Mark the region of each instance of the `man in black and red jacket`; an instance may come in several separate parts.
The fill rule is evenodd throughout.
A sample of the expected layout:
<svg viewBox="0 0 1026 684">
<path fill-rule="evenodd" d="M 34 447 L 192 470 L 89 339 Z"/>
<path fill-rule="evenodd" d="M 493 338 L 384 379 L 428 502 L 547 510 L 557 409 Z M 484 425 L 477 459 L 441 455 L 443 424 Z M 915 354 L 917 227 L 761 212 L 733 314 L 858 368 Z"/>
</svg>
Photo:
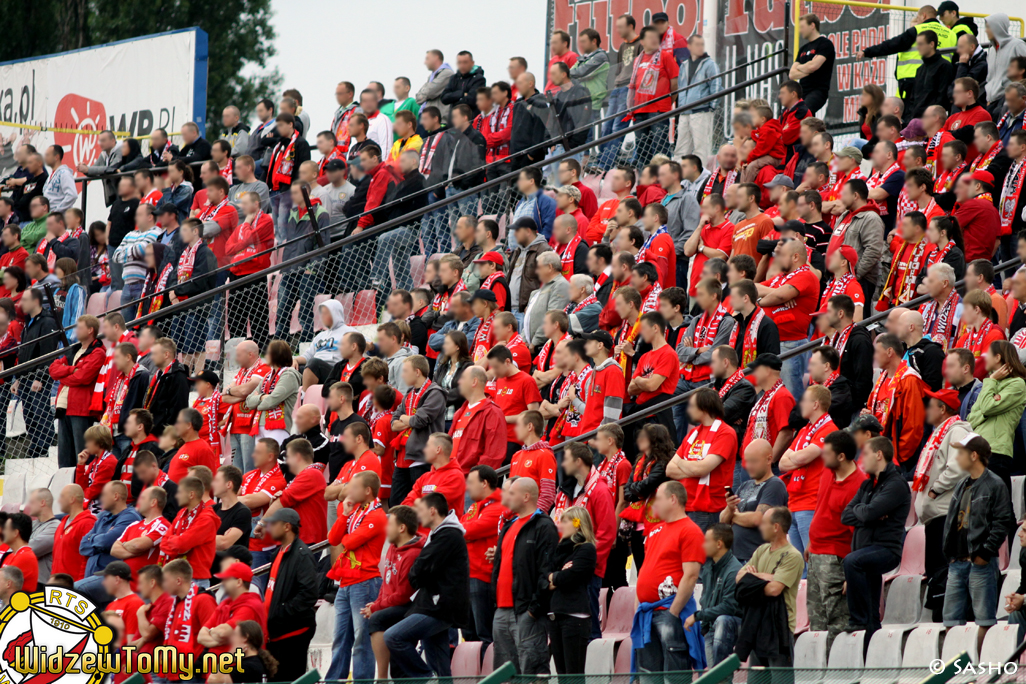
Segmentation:
<svg viewBox="0 0 1026 684">
<path fill-rule="evenodd" d="M 367 198 L 364 210 L 366 214 L 358 219 L 356 232 L 374 225 L 378 225 L 388 220 L 390 211 L 374 211 L 394 198 L 396 188 L 403 179 L 393 166 L 382 163 L 381 149 L 376 144 L 368 144 L 360 150 L 360 164 L 365 173 L 371 178 L 367 193 Z"/>
<path fill-rule="evenodd" d="M 810 115 L 810 111 L 802 98 L 802 89 L 800 84 L 792 79 L 781 83 L 778 96 L 782 109 L 779 119 L 782 126 L 782 140 L 786 149 L 786 161 L 788 161 L 795 152 L 795 146 L 799 139 L 801 121 Z"/>
</svg>

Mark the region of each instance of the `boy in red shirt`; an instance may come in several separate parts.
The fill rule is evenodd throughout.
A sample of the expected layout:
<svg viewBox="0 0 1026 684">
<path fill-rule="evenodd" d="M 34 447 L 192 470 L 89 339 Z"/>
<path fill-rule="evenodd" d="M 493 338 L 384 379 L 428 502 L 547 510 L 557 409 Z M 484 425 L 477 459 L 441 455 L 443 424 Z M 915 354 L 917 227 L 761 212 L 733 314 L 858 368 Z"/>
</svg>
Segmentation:
<svg viewBox="0 0 1026 684">
<path fill-rule="evenodd" d="M 193 581 L 193 568 L 186 559 L 175 559 L 166 564 L 163 569 L 162 583 L 164 589 L 172 598 L 173 602 L 167 622 L 163 628 L 165 638 L 163 645 L 174 649 L 174 653 L 183 654 L 192 653 L 198 663 L 205 647 L 196 640 L 203 626 L 211 619 L 217 608 L 215 598 L 198 583 Z M 176 681 L 182 679 L 181 673 L 169 672 L 163 675 L 169 680 Z M 209 562 L 207 569 L 209 578 Z"/>
<path fill-rule="evenodd" d="M 269 505 L 262 520 L 253 531 L 253 536 L 263 536 L 265 525 L 264 521 L 273 513 L 283 508 L 290 508 L 296 511 L 303 523 L 299 530 L 299 538 L 306 544 L 318 543 L 327 538 L 327 502 L 324 497 L 326 484 L 323 472 L 314 461 L 313 446 L 305 439 L 294 439 L 287 445 L 286 456 L 289 469 L 295 477 L 287 486 Z"/>
<path fill-rule="evenodd" d="M 216 471 L 220 465 L 220 461 L 214 453 L 208 441 L 200 438 L 200 433 L 204 426 L 204 418 L 200 411 L 193 408 L 187 408 L 179 412 L 175 425 L 176 431 L 184 443 L 172 458 L 167 471 L 168 477 L 173 481 L 178 483 L 187 476 L 189 467 L 200 465 L 208 467 L 212 473 Z"/>
<path fill-rule="evenodd" d="M 390 497 L 392 480 L 395 467 L 395 456 L 392 444 L 396 436 L 391 427 L 393 411 L 393 407 L 397 405 L 398 399 L 398 393 L 391 387 L 387 385 L 380 385 L 372 390 L 372 403 L 373 409 L 368 421 L 370 426 L 372 439 L 372 450 L 378 455 L 381 466 L 381 484 L 380 497 L 383 503 L 387 503 Z"/>
<path fill-rule="evenodd" d="M 506 311 L 496 314 L 493 328 L 496 341 L 496 345 L 493 349 L 503 346 L 510 351 L 514 363 L 520 370 L 530 373 L 533 363 L 532 355 L 522 335 L 518 332 L 519 328 L 518 322 L 512 313 Z"/>
<path fill-rule="evenodd" d="M 753 127 L 751 135 L 755 145 L 744 161 L 741 182 L 754 182 L 762 169 L 768 166 L 777 167 L 783 163 L 786 151 L 783 139 L 783 131 L 780 122 L 774 118 L 772 109 L 767 106 L 760 106 L 753 109 L 751 113 Z"/>
<path fill-rule="evenodd" d="M 523 444 L 516 436 L 516 420 L 524 411 L 536 410 L 540 407 L 542 398 L 535 379 L 516 365 L 512 351 L 507 345 L 497 345 L 490 350 L 487 356 L 488 369 L 493 373 L 494 399 L 504 414 L 506 426 L 507 459 L 517 452 Z"/>
<path fill-rule="evenodd" d="M 206 489 L 202 481 L 195 476 L 187 476 L 178 483 L 177 499 L 180 509 L 168 532 L 161 543 L 161 558 L 165 564 L 171 559 L 185 558 L 191 567 L 190 578 L 203 587 L 210 587 L 211 568 L 216 550 L 216 535 L 221 523 L 220 519 L 209 503 L 204 503 L 203 499 Z"/>
<path fill-rule="evenodd" d="M 444 496 L 451 510 L 462 516 L 464 510 L 466 485 L 465 478 L 458 463 L 451 460 L 452 450 L 452 441 L 448 434 L 442 433 L 434 433 L 429 437 L 424 453 L 426 463 L 431 464 L 431 469 L 417 479 L 411 491 L 403 501 L 403 505 L 411 506 L 425 494 L 436 492 Z"/>
<path fill-rule="evenodd" d="M 106 610 L 115 612 L 123 619 L 125 626 L 125 643 L 129 643 L 139 638 L 138 611 L 144 604 L 143 600 L 132 591 L 132 570 L 126 562 L 120 561 L 112 561 L 104 568 L 102 584 L 104 590 L 115 599 L 107 605 Z"/>
<path fill-rule="evenodd" d="M 199 437 L 207 442 L 219 463 L 221 452 L 221 436 L 219 424 L 231 406 L 221 402 L 221 394 L 215 390 L 219 381 L 216 374 L 211 371 L 203 371 L 197 376 L 190 378 L 194 385 L 197 397 L 192 406 L 195 410 L 199 411 L 203 420 L 203 424 L 199 432 Z M 216 471 L 215 467 L 212 472 Z"/>
<path fill-rule="evenodd" d="M 86 430 L 84 436 L 86 448 L 79 454 L 75 475 L 75 483 L 82 488 L 86 504 L 92 513 L 97 514 L 101 511 L 100 496 L 104 485 L 112 479 L 117 465 L 117 457 L 112 453 L 113 439 L 109 428 L 99 425 L 94 425 Z"/>
<path fill-rule="evenodd" d="M 513 455 L 510 466 L 510 477 L 527 477 L 535 481 L 539 488 L 538 508 L 544 512 L 548 512 L 554 504 L 556 484 L 556 464 L 554 454 L 550 446 L 541 436 L 545 426 L 545 419 L 538 410 L 529 410 L 520 414 L 516 419 L 515 428 L 517 440 L 523 443 L 523 447 Z"/>
<path fill-rule="evenodd" d="M 238 623 L 247 620 L 258 622 L 266 640 L 267 629 L 266 608 L 259 594 L 250 591 L 253 574 L 252 569 L 244 563 L 236 561 L 225 567 L 215 577 L 222 580 L 221 584 L 227 596 L 220 604 L 204 625 L 197 636 L 197 641 L 212 653 L 220 654 L 229 652 L 232 632 Z"/>
</svg>

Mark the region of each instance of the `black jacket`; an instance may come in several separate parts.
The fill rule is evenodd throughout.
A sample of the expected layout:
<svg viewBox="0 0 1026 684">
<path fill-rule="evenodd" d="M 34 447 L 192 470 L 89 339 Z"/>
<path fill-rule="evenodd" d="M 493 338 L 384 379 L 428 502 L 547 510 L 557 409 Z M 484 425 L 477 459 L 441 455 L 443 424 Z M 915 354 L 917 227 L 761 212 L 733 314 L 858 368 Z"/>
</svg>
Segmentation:
<svg viewBox="0 0 1026 684">
<path fill-rule="evenodd" d="M 591 131 L 589 126 L 592 114 L 592 102 L 590 92 L 583 85 L 575 85 L 566 90 L 557 90 L 550 101 L 550 105 L 559 124 L 556 132 L 565 137 L 567 149 L 578 147 L 586 142 Z"/>
<path fill-rule="evenodd" d="M 454 166 L 452 177 L 456 177 L 480 168 L 485 165 L 487 144 L 483 135 L 471 125 L 466 130 L 461 132 L 454 130 L 457 134 L 454 152 L 457 162 Z M 483 170 L 456 182 L 452 183 L 456 189 L 463 190 L 469 189 L 483 183 L 485 179 L 485 173 Z"/>
<path fill-rule="evenodd" d="M 900 557 L 902 551 L 906 521 L 911 502 L 910 489 L 902 474 L 894 464 L 889 464 L 881 475 L 867 477 L 843 512 L 841 518 L 842 524 L 854 527 L 852 542 L 853 551 L 873 545 L 889 549 Z"/>
<path fill-rule="evenodd" d="M 946 355 L 940 344 L 924 338 L 908 349 L 906 353 L 909 366 L 918 372 L 931 391 L 938 391 L 943 385 L 943 375 L 942 370 Z"/>
<path fill-rule="evenodd" d="M 322 397 L 327 399 L 330 393 L 330 388 L 336 383 L 341 381 L 342 373 L 348 362 L 344 359 L 333 366 L 322 385 Z M 352 374 L 348 381 L 353 390 L 353 397 L 352 404 L 354 412 L 358 410 L 360 398 L 366 387 L 362 375 L 357 368 Z"/>
<path fill-rule="evenodd" d="M 763 659 L 792 656 L 793 650 L 788 612 L 783 593 L 777 596 L 770 597 L 764 593 L 768 582 L 748 573 L 737 583 L 736 592 L 737 601 L 743 608 L 743 616 L 735 647 L 735 653 L 740 658 L 748 659 L 749 655 L 753 653 Z"/>
<path fill-rule="evenodd" d="M 149 371 L 144 368 L 140 367 L 129 383 L 118 422 L 117 431 L 118 434 L 124 434 L 124 427 L 131 410 L 143 407 L 143 402 L 151 377 Z M 151 450 L 156 454 L 160 451 L 155 448 Z M 117 475 L 113 479 L 118 479 Z"/>
<path fill-rule="evenodd" d="M 305 543 L 297 538 L 284 552 L 279 547 L 278 554 L 283 554 L 275 580 L 271 603 L 268 607 L 267 622 L 269 638 L 274 638 L 305 628 L 314 629 L 316 625 L 314 606 L 318 598 L 317 591 L 317 583 L 310 579 L 317 576 L 317 565 L 313 554 Z"/>
<path fill-rule="evenodd" d="M 595 544 L 591 543 L 576 544 L 571 538 L 564 538 L 559 541 L 548 563 L 548 569 L 539 580 L 541 590 L 550 594 L 549 610 L 557 615 L 590 614 L 588 587 L 595 570 L 597 556 Z M 550 592 L 548 574 L 552 573 L 552 583 L 556 588 Z"/>
<path fill-rule="evenodd" d="M 842 357 L 840 371 L 843 376 L 849 379 L 852 387 L 852 401 L 854 406 L 861 407 L 865 406 L 873 385 L 873 343 L 872 338 L 865 326 L 856 325 L 851 332 Z"/>
<path fill-rule="evenodd" d="M 158 435 L 163 433 L 164 428 L 175 423 L 178 413 L 189 406 L 189 395 L 191 388 L 188 370 L 183 364 L 176 360 L 171 365 L 166 373 L 157 372 L 159 376 L 154 384 L 148 391 L 144 403 L 153 416 L 153 429 L 152 434 Z"/>
<path fill-rule="evenodd" d="M 311 149 L 309 143 L 302 136 L 301 132 L 294 145 L 294 161 L 291 174 L 292 182 L 295 182 L 298 178 L 300 165 L 305 161 L 311 160 Z M 269 163 L 264 180 L 269 188 L 273 188 L 272 175 L 273 177 L 273 166 Z M 289 140 L 281 139 L 278 144 L 287 146 Z M 298 116 L 296 120 L 298 124 Z M 284 183 L 281 187 L 285 187 Z"/>
<path fill-rule="evenodd" d="M 396 218 L 423 208 L 428 204 L 428 194 L 420 192 L 426 187 L 424 176 L 415 169 L 410 172 L 396 185 L 394 199 L 395 205 L 391 212 L 390 218 Z M 409 225 L 415 228 L 421 224 L 422 216 L 411 220 Z M 361 188 L 362 184 L 357 189 L 357 193 Z M 356 197 L 356 192 L 351 200 Z"/>
<path fill-rule="evenodd" d="M 548 102 L 542 93 L 536 91 L 532 96 L 520 99 L 515 103 L 512 116 L 510 146 L 510 154 L 512 155 L 540 144 L 549 139 L 549 135 L 547 123 L 550 115 Z M 544 158 L 546 151 L 546 147 L 539 147 L 528 153 L 520 156 L 512 160 L 513 168 L 517 169 Z"/>
<path fill-rule="evenodd" d="M 724 422 L 734 429 L 738 439 L 739 450 L 747 427 L 748 419 L 756 400 L 756 391 L 754 387 L 749 381 L 742 379 L 723 398 Z M 715 379 L 712 386 L 718 391 L 724 386 L 725 380 Z"/>
<path fill-rule="evenodd" d="M 40 314 L 28 320 L 22 334 L 22 339 L 18 354 L 18 364 L 24 364 L 31 360 L 58 350 L 59 335 L 50 335 L 59 329 L 53 315 L 48 309 L 44 308 Z"/>
<path fill-rule="evenodd" d="M 469 106 L 472 112 L 471 119 L 479 113 L 476 102 L 476 94 L 478 89 L 487 85 L 483 69 L 475 64 L 467 74 L 463 74 L 459 70 L 455 70 L 440 97 L 442 103 L 450 106 L 455 106 L 459 104 L 465 104 Z"/>
<path fill-rule="evenodd" d="M 831 405 L 829 411 L 832 420 L 839 429 L 843 429 L 850 424 L 854 406 L 851 395 L 851 383 L 843 375 L 839 375 L 830 386 L 831 396 Z M 789 416 L 788 427 L 798 432 L 810 422 L 801 417 L 800 405 L 796 403 Z"/>
<path fill-rule="evenodd" d="M 514 603 L 514 613 L 519 616 L 526 611 L 536 618 L 540 618 L 547 613 L 549 606 L 549 591 L 542 589 L 541 579 L 547 576 L 546 569 L 556 549 L 559 539 L 555 524 L 550 517 L 537 510 L 520 530 L 515 540 L 512 558 L 504 558 L 501 552 L 504 537 L 516 518 L 508 522 L 499 533 L 492 576 L 493 587 L 497 585 L 502 562 L 513 562 L 513 582 L 512 591 Z"/>
<path fill-rule="evenodd" d="M 660 485 L 670 479 L 665 473 L 665 464 L 658 464 L 653 465 L 648 475 L 636 481 L 633 468 L 627 483 L 624 486 L 624 497 L 626 503 L 633 503 L 643 501 L 653 495 Z M 639 454 L 639 458 L 645 457 Z"/>
<path fill-rule="evenodd" d="M 217 268 L 216 258 L 209 247 L 204 243 L 198 247 L 195 257 L 192 274 L 189 279 L 176 285 L 174 289 L 176 296 L 180 299 L 184 297 L 193 297 L 214 288 L 216 279 L 215 272 Z"/>
<path fill-rule="evenodd" d="M 977 480 L 967 477 L 956 483 L 944 527 L 943 553 L 950 560 L 958 560 L 958 530 L 961 500 L 966 488 L 971 485 L 968 533 L 968 549 L 970 558 L 980 557 L 986 560 L 998 556 L 1001 545 L 1016 526 L 1016 521 L 1009 492 L 1001 478 L 988 468 Z"/>
<path fill-rule="evenodd" d="M 202 137 L 199 137 L 192 143 L 186 145 L 181 148 L 180 158 L 188 164 L 195 162 L 206 161 L 212 158 L 212 144 Z"/>
<path fill-rule="evenodd" d="M 960 61 L 958 55 L 951 55 L 955 66 L 955 78 L 969 77 L 977 81 L 981 86 L 979 103 L 983 106 L 987 106 L 985 90 L 981 87 L 986 82 L 988 74 L 987 51 L 980 49 L 965 63 Z M 953 81 L 948 90 L 948 95 L 949 99 L 953 98 Z M 958 109 L 953 106 L 950 113 L 955 113 Z"/>
<path fill-rule="evenodd" d="M 780 355 L 780 344 L 779 331 L 774 321 L 767 314 L 762 320 L 756 335 L 756 348 L 757 354 L 769 353 Z M 744 342 L 747 329 L 749 324 L 755 315 L 755 310 L 749 317 L 745 318 L 742 313 L 738 312 L 733 316 L 738 332 L 734 347 L 739 359 L 743 357 Z"/>
<path fill-rule="evenodd" d="M 464 533 L 453 511 L 446 518 L 429 536 L 428 541 L 410 569 L 408 576 L 411 586 L 418 591 L 408 615 L 417 614 L 427 615 L 457 627 L 468 626 L 470 617 L 469 594 L 469 558 Z"/>
<path fill-rule="evenodd" d="M 942 54 L 936 53 L 931 57 L 923 59 L 922 65 L 918 68 L 914 81 L 911 106 L 905 113 L 904 124 L 914 118 L 920 118 L 928 107 L 934 105 L 941 105 L 946 111 L 950 109 L 951 102 L 948 96 L 948 89 L 955 77 L 955 68 Z"/>
<path fill-rule="evenodd" d="M 162 160 L 162 150 L 153 150 L 148 155 L 137 157 L 123 164 L 119 170 L 120 172 L 135 171 L 133 170 L 155 167 L 164 167 L 168 164 Z M 180 158 L 180 151 L 177 145 L 171 144 L 168 150 L 173 160 Z"/>
<path fill-rule="evenodd" d="M 278 460 L 278 465 L 287 483 L 291 482 L 295 477 L 288 467 L 286 457 L 288 444 L 297 439 L 305 439 L 313 446 L 314 463 L 321 464 L 328 464 L 331 451 L 331 443 L 321 429 L 319 424 L 305 432 L 291 435 L 281 442 Z M 328 481 L 333 481 L 344 463 L 338 463 Z M 361 417 L 360 422 L 365 422 Z"/>
<path fill-rule="evenodd" d="M 14 207 L 20 218 L 24 216 L 23 221 L 27 222 L 31 220 L 30 205 L 32 199 L 43 194 L 43 189 L 49 174 L 45 169 L 38 175 L 33 177 L 29 177 L 25 184 L 17 189 L 21 191 L 18 195 L 13 197 L 15 201 Z"/>
</svg>

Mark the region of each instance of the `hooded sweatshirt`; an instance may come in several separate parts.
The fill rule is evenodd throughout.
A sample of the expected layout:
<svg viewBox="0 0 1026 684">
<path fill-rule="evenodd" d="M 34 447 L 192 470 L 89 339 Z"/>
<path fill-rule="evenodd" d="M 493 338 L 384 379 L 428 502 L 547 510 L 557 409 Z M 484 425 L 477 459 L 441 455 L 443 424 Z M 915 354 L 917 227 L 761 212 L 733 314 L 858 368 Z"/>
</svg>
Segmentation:
<svg viewBox="0 0 1026 684">
<path fill-rule="evenodd" d="M 993 102 L 1003 99 L 1005 88 L 1011 83 L 1007 77 L 1007 68 L 1013 56 L 1026 56 L 1026 43 L 1022 40 L 1011 35 L 1009 15 L 1002 13 L 996 13 L 987 17 L 985 21 L 986 25 L 994 35 L 995 44 L 987 50 L 988 79 L 986 85 L 986 98 L 988 102 Z"/>
<path fill-rule="evenodd" d="M 389 545 L 386 556 L 383 575 L 383 582 L 378 597 L 371 605 L 372 612 L 395 606 L 403 606 L 411 603 L 414 590 L 409 581 L 409 573 L 410 569 L 422 550 L 426 541 L 426 536 L 418 535 L 402 546 Z"/>
<path fill-rule="evenodd" d="M 341 361 L 340 350 L 340 343 L 344 334 L 357 331 L 345 323 L 346 318 L 343 306 L 338 300 L 330 299 L 317 306 L 318 318 L 322 308 L 326 308 L 330 313 L 333 323 L 332 327 L 319 333 L 313 338 L 311 346 L 307 354 L 307 358 L 316 358 L 333 365 Z"/>
</svg>

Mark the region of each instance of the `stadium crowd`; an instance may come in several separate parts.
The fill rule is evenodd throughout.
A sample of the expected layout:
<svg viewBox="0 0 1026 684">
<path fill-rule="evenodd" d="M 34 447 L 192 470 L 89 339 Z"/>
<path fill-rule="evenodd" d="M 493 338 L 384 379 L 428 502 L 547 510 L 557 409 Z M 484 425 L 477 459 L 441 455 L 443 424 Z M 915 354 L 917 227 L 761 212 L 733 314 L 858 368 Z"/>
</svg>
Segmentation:
<svg viewBox="0 0 1026 684">
<path fill-rule="evenodd" d="M 102 608 L 122 648 L 172 645 L 197 654 L 243 648 L 243 668 L 208 681 L 291 681 L 306 672 L 317 607 L 332 602 L 336 621 L 327 680 L 449 676 L 451 649 L 460 639 L 493 644 L 495 663 L 510 661 L 524 674 L 584 672 L 588 641 L 601 637 L 602 590 L 628 586 L 628 567 L 637 572 L 632 646 L 636 670 L 700 669 L 736 653 L 752 665 L 791 666 L 799 582 L 807 577 L 810 628 L 830 633 L 880 629 L 883 579 L 901 564 L 907 523 L 925 526 L 926 608 L 948 627 L 974 620 L 982 640 L 1003 601 L 1011 622 L 1026 628 L 1025 589 L 999 597 L 1001 555 L 1018 552 L 1010 477 L 1026 472 L 1026 196 L 1026 44 L 1010 37 L 1005 14 L 986 19 L 987 49 L 951 0 L 922 8 L 912 29 L 865 51 L 865 57 L 898 54 L 900 94 L 864 87 L 858 138 L 838 150 L 818 113 L 830 88 L 834 49 L 812 13 L 799 22 L 805 43 L 774 107 L 762 99 L 735 102 L 731 138 L 714 152 L 713 105 L 645 126 L 647 120 L 720 91 L 718 73 L 699 36 L 677 36 L 662 13 L 643 29 L 627 14 L 616 21 L 622 44 L 612 65 L 597 32 L 553 33 L 544 91 L 521 57 L 509 61 L 509 80 L 489 83 L 469 52 L 459 52 L 454 70 L 437 49 L 425 55 L 429 78 L 414 95 L 409 78 L 357 89 L 342 81 L 331 126 L 315 136 L 298 91 L 258 103 L 253 130 L 234 106 L 224 110 L 224 132 L 211 145 L 186 123 L 181 149 L 158 128 L 145 155 L 136 140 L 100 135 L 101 159 L 78 172 L 104 178 L 109 220 L 84 227 L 60 147 L 18 146 L 20 169 L 4 182 L 0 362 L 14 374 L 0 385 L 1 403 L 19 400 L 30 434 L 29 456 L 56 455 L 75 478 L 58 492 L 32 490 L 23 512 L 1 513 L 0 599 L 45 585 L 72 586 Z M 315 233 L 346 238 L 509 172 L 519 172 L 501 223 L 461 199 L 456 222 L 430 211 L 414 224 L 429 259 L 421 285 L 411 272 L 369 272 L 385 312 L 373 333 L 351 327 L 339 300 L 317 305 L 307 269 L 283 273 L 273 336 L 266 281 L 245 285 L 247 303 L 188 328 L 178 314 L 137 326 L 133 320 L 271 266 L 268 249 L 285 242 L 285 261 L 315 249 Z M 226 326 L 237 342 L 229 373 L 205 359 L 204 342 Z M 604 134 L 636 127 L 634 151 L 608 143 L 582 154 L 604 109 Z M 133 304 L 99 317 L 83 314 L 89 293 L 112 290 Z M 75 342 L 41 371 L 17 369 Z M 301 333 L 282 334 L 298 301 Z M 323 282 L 341 293 L 355 285 L 339 274 Z M 889 312 L 880 330 L 860 324 L 876 312 Z M 585 180 L 604 173 L 601 197 Z"/>
</svg>

